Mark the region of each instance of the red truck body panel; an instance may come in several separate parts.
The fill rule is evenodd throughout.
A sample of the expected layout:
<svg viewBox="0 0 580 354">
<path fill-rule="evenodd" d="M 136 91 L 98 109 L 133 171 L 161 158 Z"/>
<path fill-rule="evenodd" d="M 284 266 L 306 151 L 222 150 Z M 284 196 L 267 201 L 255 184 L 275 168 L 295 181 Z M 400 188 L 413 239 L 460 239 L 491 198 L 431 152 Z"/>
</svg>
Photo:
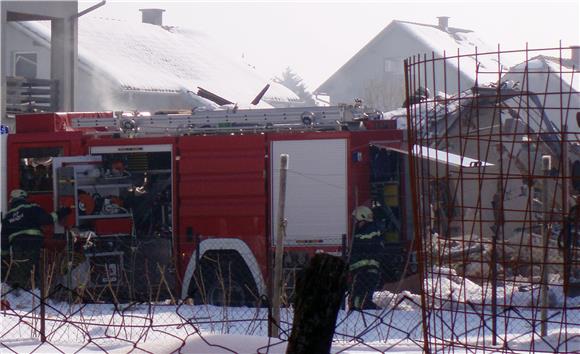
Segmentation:
<svg viewBox="0 0 580 354">
<path fill-rule="evenodd" d="M 267 201 L 265 185 L 266 178 L 264 160 L 265 135 L 255 134 L 253 135 L 223 136 L 185 136 L 179 138 L 178 147 L 179 154 L 178 169 L 178 204 L 179 226 L 177 234 L 180 254 L 180 267 L 184 268 L 195 248 L 192 238 L 188 239 L 188 234 L 201 235 L 201 239 L 218 236 L 241 239 L 249 245 L 258 260 L 263 272 L 266 272 L 266 253 L 267 249 L 266 226 L 266 205 Z"/>
</svg>

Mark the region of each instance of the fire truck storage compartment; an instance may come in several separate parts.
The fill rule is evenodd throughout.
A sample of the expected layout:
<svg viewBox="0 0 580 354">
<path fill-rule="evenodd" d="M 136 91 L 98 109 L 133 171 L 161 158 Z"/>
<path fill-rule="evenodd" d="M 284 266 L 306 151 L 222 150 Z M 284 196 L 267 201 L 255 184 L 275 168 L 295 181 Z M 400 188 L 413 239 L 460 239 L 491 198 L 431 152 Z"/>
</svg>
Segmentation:
<svg viewBox="0 0 580 354">
<path fill-rule="evenodd" d="M 123 252 L 115 251 L 117 252 L 104 252 L 94 253 L 88 252 L 86 256 L 90 263 L 90 267 L 89 286 L 94 288 L 103 287 L 113 287 L 122 286 L 122 270 L 124 263 L 124 256 Z"/>
<path fill-rule="evenodd" d="M 78 228 L 93 230 L 97 236 L 94 247 L 90 250 L 95 258 L 101 253 L 111 255 L 118 251 L 123 252 L 121 270 L 126 273 L 118 278 L 128 282 L 128 292 L 136 298 L 148 298 L 148 294 L 159 294 L 155 287 L 159 286 L 161 291 L 167 289 L 159 285 L 164 278 L 171 286 L 175 279 L 172 262 L 173 204 L 172 190 L 172 145 L 161 145 L 117 146 L 94 146 L 90 148 L 91 155 L 102 159 L 97 171 L 87 171 L 92 176 L 79 187 L 83 192 L 78 194 L 78 204 L 84 208 L 83 215 L 79 215 Z M 113 263 L 98 265 L 106 269 L 113 267 Z M 88 202 L 82 204 L 83 199 Z"/>
<path fill-rule="evenodd" d="M 113 146 L 93 146 L 90 151 L 92 155 L 102 156 L 104 175 L 113 180 L 117 179 L 121 183 L 127 182 L 130 186 L 127 194 L 121 201 L 124 208 L 130 212 L 133 229 L 129 239 L 130 248 L 125 248 L 125 269 L 129 275 L 128 280 L 133 283 L 131 288 L 136 297 L 148 297 L 152 292 L 157 294 L 157 289 L 150 288 L 161 284 L 161 279 L 165 279 L 171 284 L 175 281 L 173 266 L 171 261 L 173 236 L 173 186 L 172 145 L 166 144 L 157 145 Z M 118 219 L 113 221 L 116 225 L 121 225 L 127 220 Z M 104 224 L 96 225 L 105 230 L 109 227 L 104 219 Z M 161 292 L 166 288 L 161 287 Z"/>
<path fill-rule="evenodd" d="M 173 225 L 172 224 L 172 147 L 168 145 L 144 145 L 142 146 L 105 146 L 91 147 L 91 154 L 101 156 L 104 178 L 113 181 L 117 180 L 119 185 L 128 185 L 127 192 L 120 200 L 112 200 L 111 203 L 120 203 L 122 208 L 130 212 L 135 230 L 135 239 L 162 238 L 171 239 Z M 106 196 L 100 195 L 106 200 Z"/>
<path fill-rule="evenodd" d="M 343 138 L 337 139 L 293 140 L 280 140 L 271 142 L 271 211 L 272 245 L 276 244 L 278 212 L 277 208 L 278 204 L 280 183 L 280 154 L 289 154 L 289 160 L 286 187 L 291 192 L 286 194 L 285 217 L 287 221 L 285 240 L 285 246 L 308 246 L 312 247 L 335 246 L 341 245 L 344 237 L 348 232 L 347 157 L 347 140 Z"/>
</svg>

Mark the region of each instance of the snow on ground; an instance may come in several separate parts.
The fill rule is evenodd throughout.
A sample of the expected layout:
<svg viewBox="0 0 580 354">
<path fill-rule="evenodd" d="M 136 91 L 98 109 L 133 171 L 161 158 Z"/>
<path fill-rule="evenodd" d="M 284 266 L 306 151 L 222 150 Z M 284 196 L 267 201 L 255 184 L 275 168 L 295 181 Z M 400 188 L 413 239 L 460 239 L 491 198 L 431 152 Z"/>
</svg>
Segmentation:
<svg viewBox="0 0 580 354">
<path fill-rule="evenodd" d="M 154 342 L 148 342 L 133 349 L 131 345 L 102 348 L 92 345 L 83 348 L 79 345 L 57 345 L 58 349 L 67 352 L 90 353 L 103 352 L 103 349 L 112 354 L 122 353 L 126 353 L 132 350 L 132 353 L 171 353 L 181 351 L 181 353 L 197 353 L 201 354 L 206 353 L 216 354 L 227 353 L 270 353 L 274 354 L 286 352 L 286 342 L 273 338 L 255 336 L 239 335 L 207 334 L 202 336 L 196 335 L 191 337 L 184 343 L 177 340 L 170 340 Z M 55 353 L 55 347 L 49 344 L 42 344 L 37 340 L 22 340 L 17 343 L 9 341 L 5 342 L 11 349 L 19 353 L 29 352 L 42 353 Z"/>
<path fill-rule="evenodd" d="M 146 344 L 133 349 L 129 346 L 114 348 L 107 348 L 108 352 L 113 354 L 126 353 L 131 350 L 135 353 L 171 353 L 175 352 L 203 354 L 242 353 L 262 353 L 277 354 L 286 352 L 287 343 L 276 338 L 272 338 L 256 336 L 213 334 L 208 334 L 201 336 L 194 336 L 188 339 L 184 345 L 178 341 L 168 341 Z M 366 347 L 360 344 L 350 348 L 342 346 L 332 346 L 332 353 L 338 352 L 348 354 L 366 354 L 386 350 L 393 352 L 415 354 L 422 353 L 421 347 L 411 344 L 401 344 L 394 347 Z M 40 345 L 39 340 L 23 340 L 16 346 L 9 347 L 19 353 L 29 352 L 42 353 L 55 353 L 55 348 L 49 344 Z M 57 349 L 67 352 L 90 353 L 102 352 L 102 349 L 92 346 L 82 348 L 78 345 L 59 345 Z"/>
<path fill-rule="evenodd" d="M 105 351 L 115 353 L 140 352 L 170 353 L 179 350 L 185 353 L 285 353 L 293 316 L 291 308 L 281 310 L 281 339 L 268 337 L 268 310 L 264 308 L 228 308 L 205 305 L 172 305 L 163 303 L 123 305 L 116 307 L 110 304 L 72 304 L 49 300 L 46 314 L 48 342 L 42 345 L 33 327 L 38 328 L 38 294 L 22 293 L 18 295 L 8 289 L 7 297 L 13 309 L 0 312 L 0 352 L 7 348 L 16 352 L 29 352 L 52 353 L 57 348 L 65 352 L 75 351 L 90 353 Z M 385 291 L 374 293 L 373 301 L 383 308 L 362 312 L 339 311 L 332 351 L 344 353 L 395 352 L 420 353 L 423 339 L 421 317 L 420 296 L 406 291 L 396 294 Z M 580 349 L 580 297 L 565 299 L 569 310 L 565 312 L 558 308 L 565 300 L 560 290 L 549 289 L 553 308 L 549 311 L 548 336 L 539 336 L 539 313 L 525 307 L 539 297 L 539 289 L 506 285 L 497 289 L 501 309 L 497 317 L 499 343 L 509 343 L 510 349 L 523 352 L 534 350 L 571 352 Z M 490 347 L 491 294 L 489 285 L 479 285 L 460 276 L 451 268 L 439 268 L 432 273 L 439 275 L 426 284 L 427 298 L 433 301 L 430 311 L 432 331 L 465 345 Z M 470 350 L 455 347 L 453 352 L 460 353 Z M 562 323 L 568 323 L 563 330 Z"/>
<path fill-rule="evenodd" d="M 491 306 L 492 290 L 491 284 L 480 285 L 464 277 L 459 276 L 454 269 L 442 267 L 429 272 L 432 277 L 425 282 L 425 288 L 428 294 L 442 300 L 441 305 L 452 306 L 456 303 L 470 303 L 478 306 Z M 498 304 L 506 304 L 506 306 L 527 307 L 537 304 L 540 297 L 540 288 L 537 283 L 526 287 L 520 283 L 510 283 L 506 282 L 505 286 L 500 286 L 496 288 Z M 383 308 L 390 307 L 401 302 L 404 306 L 398 308 L 411 309 L 420 307 L 420 296 L 404 291 L 396 295 L 386 291 L 374 293 L 373 301 Z M 563 306 L 565 300 L 567 308 L 580 307 L 580 296 L 565 298 L 563 291 L 563 286 L 551 286 L 548 290 L 549 304 L 554 307 Z M 557 283 L 556 281 L 548 281 L 553 285 Z"/>
<path fill-rule="evenodd" d="M 548 290 L 549 308 L 547 312 L 547 336 L 540 336 L 541 315 L 540 310 L 541 288 L 536 284 L 506 283 L 496 288 L 498 309 L 497 314 L 498 342 L 509 344 L 509 349 L 525 352 L 532 350 L 550 352 L 556 351 L 565 352 L 580 352 L 580 297 L 565 297 L 562 286 L 552 286 L 557 282 L 552 280 Z M 480 285 L 466 278 L 459 276 L 454 269 L 442 267 L 437 267 L 430 270 L 424 286 L 426 299 L 429 307 L 431 341 L 435 337 L 453 338 L 453 341 L 474 347 L 491 347 L 492 297 L 492 288 L 490 284 Z M 412 312 L 421 312 L 421 300 L 419 295 L 404 291 L 398 294 L 394 294 L 388 291 L 374 292 L 373 301 L 382 308 L 391 310 L 396 309 Z"/>
<path fill-rule="evenodd" d="M 284 353 L 292 321 L 292 310 L 285 308 L 281 310 L 282 330 L 281 339 L 268 337 L 268 308 L 226 308 L 204 305 L 171 305 L 162 303 L 125 305 L 116 307 L 110 304 L 95 304 L 75 305 L 49 300 L 46 312 L 46 325 L 49 344 L 40 344 L 38 332 L 32 329 L 39 326 L 38 294 L 22 293 L 17 295 L 5 287 L 3 290 L 13 309 L 0 313 L 0 352 L 7 348 L 16 352 L 34 352 L 46 353 L 55 352 L 55 347 L 65 352 L 76 351 L 87 353 L 104 351 L 117 353 L 136 352 L 170 353 L 180 349 L 185 353 L 219 353 L 223 352 L 250 353 Z M 363 313 L 340 310 L 332 352 L 356 353 L 384 351 L 422 352 L 416 343 L 421 340 L 421 320 L 420 311 L 380 310 L 370 310 Z M 137 347 L 133 348 L 133 343 L 138 343 Z"/>
</svg>

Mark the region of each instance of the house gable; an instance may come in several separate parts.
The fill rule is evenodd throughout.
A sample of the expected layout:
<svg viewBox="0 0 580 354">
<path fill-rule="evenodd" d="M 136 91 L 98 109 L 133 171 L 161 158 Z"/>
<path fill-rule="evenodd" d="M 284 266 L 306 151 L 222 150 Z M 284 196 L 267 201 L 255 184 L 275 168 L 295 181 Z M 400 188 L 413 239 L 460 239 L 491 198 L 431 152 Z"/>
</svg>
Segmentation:
<svg viewBox="0 0 580 354">
<path fill-rule="evenodd" d="M 443 30 L 437 26 L 403 21 L 393 21 L 387 26 L 314 92 L 329 94 L 332 104 L 358 97 L 364 98 L 368 104 L 380 109 L 392 109 L 400 106 L 404 99 L 404 70 L 403 61 L 410 57 L 421 58 L 440 58 L 474 53 L 477 47 L 480 52 L 491 50 L 471 30 L 451 28 Z M 478 66 L 489 71 L 498 71 L 497 61 L 487 58 L 476 58 L 472 56 L 465 56 L 458 60 L 439 61 L 434 72 L 430 67 L 421 77 L 426 78 L 426 83 L 420 83 L 436 91 L 454 92 L 471 86 L 475 83 Z M 498 76 L 492 76 L 488 81 L 496 81 Z M 480 82 L 489 79 L 480 75 Z"/>
</svg>

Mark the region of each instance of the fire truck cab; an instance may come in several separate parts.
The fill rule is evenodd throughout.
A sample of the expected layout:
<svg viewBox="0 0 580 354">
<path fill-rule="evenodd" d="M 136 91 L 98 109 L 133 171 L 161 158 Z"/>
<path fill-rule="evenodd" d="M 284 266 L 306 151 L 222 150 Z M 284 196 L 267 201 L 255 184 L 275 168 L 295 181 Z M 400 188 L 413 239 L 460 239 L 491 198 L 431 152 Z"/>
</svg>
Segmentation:
<svg viewBox="0 0 580 354">
<path fill-rule="evenodd" d="M 287 286 L 291 289 L 296 270 L 304 266 L 311 255 L 317 252 L 329 252 L 346 257 L 352 231 L 351 212 L 358 205 L 364 204 L 392 212 L 399 226 L 396 230 L 385 219 L 385 239 L 403 251 L 410 236 L 405 197 L 409 192 L 404 183 L 406 159 L 384 147 L 401 147 L 403 135 L 393 122 L 375 119 L 353 106 L 147 114 L 125 114 L 109 112 L 75 113 L 39 113 L 16 116 L 16 133 L 8 135 L 8 190 L 19 188 L 26 190 L 32 199 L 49 212 L 63 206 L 75 207 L 65 224 L 47 232 L 45 246 L 55 252 L 75 253 L 81 240 L 84 259 L 89 265 L 89 286 L 104 289 L 123 289 L 129 297 L 153 299 L 163 296 L 193 298 L 195 302 L 236 305 L 256 304 L 268 290 L 276 238 L 279 192 L 280 154 L 289 154 L 285 216 L 286 220 L 284 268 Z"/>
</svg>

